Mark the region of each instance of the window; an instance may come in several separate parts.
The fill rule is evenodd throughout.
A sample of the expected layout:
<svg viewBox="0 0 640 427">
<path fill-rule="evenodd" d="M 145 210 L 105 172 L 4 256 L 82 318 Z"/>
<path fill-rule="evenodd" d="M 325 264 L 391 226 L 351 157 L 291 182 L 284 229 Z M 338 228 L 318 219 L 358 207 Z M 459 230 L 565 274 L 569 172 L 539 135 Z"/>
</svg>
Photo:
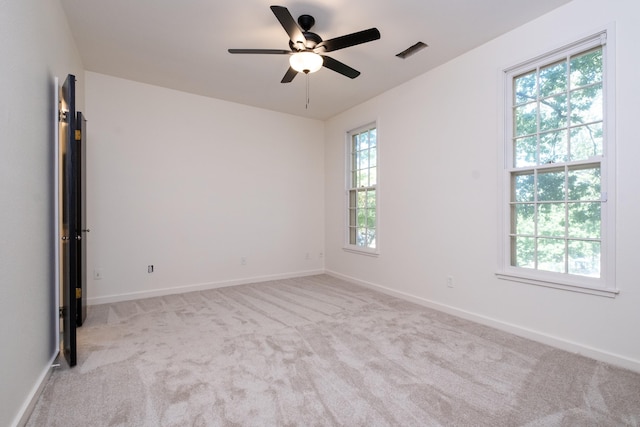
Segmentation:
<svg viewBox="0 0 640 427">
<path fill-rule="evenodd" d="M 612 268 L 613 232 L 612 166 L 613 142 L 609 105 L 608 80 L 613 75 L 607 69 L 605 32 L 541 58 L 506 71 L 506 107 L 504 197 L 505 221 L 500 277 L 611 296 L 616 293 Z"/>
<path fill-rule="evenodd" d="M 374 124 L 348 132 L 347 200 L 347 244 L 345 249 L 373 254 L 377 254 L 377 145 L 377 130 Z"/>
</svg>

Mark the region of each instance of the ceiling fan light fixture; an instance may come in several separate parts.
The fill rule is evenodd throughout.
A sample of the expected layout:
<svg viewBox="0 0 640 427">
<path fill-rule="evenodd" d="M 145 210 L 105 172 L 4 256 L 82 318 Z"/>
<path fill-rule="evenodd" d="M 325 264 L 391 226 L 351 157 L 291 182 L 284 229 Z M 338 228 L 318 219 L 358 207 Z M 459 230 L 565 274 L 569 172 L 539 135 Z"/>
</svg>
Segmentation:
<svg viewBox="0 0 640 427">
<path fill-rule="evenodd" d="M 304 51 L 306 52 L 298 52 L 291 55 L 290 60 L 290 64 L 293 69 L 299 72 L 302 72 L 306 74 L 313 73 L 317 71 L 321 68 L 323 64 L 323 60 L 322 56 L 313 52 Z"/>
</svg>

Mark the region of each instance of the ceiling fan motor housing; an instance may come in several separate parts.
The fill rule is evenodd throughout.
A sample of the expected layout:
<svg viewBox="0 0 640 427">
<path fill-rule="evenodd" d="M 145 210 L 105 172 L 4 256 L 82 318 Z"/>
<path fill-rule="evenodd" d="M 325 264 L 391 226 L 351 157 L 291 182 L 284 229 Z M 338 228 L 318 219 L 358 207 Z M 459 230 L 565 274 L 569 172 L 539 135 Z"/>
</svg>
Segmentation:
<svg viewBox="0 0 640 427">
<path fill-rule="evenodd" d="M 305 31 L 303 34 L 306 40 L 305 44 L 304 49 L 301 49 L 295 44 L 290 39 L 289 44 L 290 48 L 294 51 L 298 51 L 308 49 L 306 50 L 311 50 L 315 48 L 319 43 L 323 41 L 321 37 L 316 34 L 311 32 Z"/>
<path fill-rule="evenodd" d="M 299 25 L 302 30 L 302 33 L 305 38 L 305 45 L 303 49 L 292 41 L 289 41 L 290 48 L 294 51 L 306 50 L 310 50 L 314 49 L 317 45 L 323 41 L 321 37 L 315 33 L 308 31 L 313 27 L 315 23 L 315 19 L 310 15 L 304 14 L 299 16 L 297 21 Z"/>
</svg>

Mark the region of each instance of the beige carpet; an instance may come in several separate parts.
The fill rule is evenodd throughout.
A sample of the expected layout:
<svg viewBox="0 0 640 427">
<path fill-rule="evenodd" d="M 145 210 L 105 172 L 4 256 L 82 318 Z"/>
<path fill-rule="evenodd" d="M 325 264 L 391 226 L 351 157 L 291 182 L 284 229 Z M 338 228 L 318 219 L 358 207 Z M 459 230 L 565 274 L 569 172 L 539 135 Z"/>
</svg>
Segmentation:
<svg viewBox="0 0 640 427">
<path fill-rule="evenodd" d="M 89 307 L 87 322 L 79 331 L 79 362 L 75 369 L 60 368 L 53 373 L 29 421 L 28 426 L 358 426 L 601 426 L 640 425 L 640 374 L 603 364 L 322 275 Z"/>
</svg>

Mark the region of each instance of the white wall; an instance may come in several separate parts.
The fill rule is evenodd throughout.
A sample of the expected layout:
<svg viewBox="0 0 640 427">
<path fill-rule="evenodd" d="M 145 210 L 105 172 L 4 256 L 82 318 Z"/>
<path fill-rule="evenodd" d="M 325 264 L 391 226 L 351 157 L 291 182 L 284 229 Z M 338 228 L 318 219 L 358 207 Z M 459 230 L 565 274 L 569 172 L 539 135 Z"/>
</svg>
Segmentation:
<svg viewBox="0 0 640 427">
<path fill-rule="evenodd" d="M 0 1 L 0 88 L 0 339 L 2 350 L 0 354 L 0 425 L 7 426 L 19 420 L 48 370 L 57 346 L 53 336 L 57 312 L 54 308 L 53 210 L 54 202 L 53 180 L 54 100 L 54 76 L 58 76 L 62 82 L 69 72 L 78 78 L 77 99 L 81 108 L 83 104 L 83 68 L 68 28 L 66 18 L 58 1 L 18 0 Z"/>
<path fill-rule="evenodd" d="M 640 35 L 637 19 L 640 5 L 629 0 L 576 0 L 408 83 L 333 118 L 326 124 L 326 267 L 328 271 L 402 294 L 431 305 L 592 356 L 640 370 L 640 283 L 637 270 L 638 243 L 640 239 L 640 198 L 638 193 L 640 146 L 637 134 L 640 59 L 637 46 Z M 617 222 L 617 281 L 620 294 L 613 299 L 498 280 L 495 276 L 498 258 L 499 176 L 498 148 L 500 140 L 502 69 L 566 44 L 605 27 L 614 21 L 616 26 L 617 86 L 618 207 Z M 342 248 L 344 237 L 344 132 L 373 120 L 378 120 L 380 161 L 380 256 L 375 258 L 344 252 Z M 447 288 L 445 283 L 447 275 L 454 276 L 455 288 Z"/>
<path fill-rule="evenodd" d="M 320 255 L 324 246 L 324 169 L 324 126 L 322 122 L 269 111 L 87 72 L 86 79 L 88 128 L 87 133 L 88 195 L 89 303 L 96 303 L 198 289 L 229 284 L 322 271 L 324 262 Z M 94 281 L 92 272 L 101 269 L 103 279 Z M 150 275 L 146 267 L 152 264 L 156 270 Z M 240 265 L 244 256 L 247 265 Z"/>
</svg>

